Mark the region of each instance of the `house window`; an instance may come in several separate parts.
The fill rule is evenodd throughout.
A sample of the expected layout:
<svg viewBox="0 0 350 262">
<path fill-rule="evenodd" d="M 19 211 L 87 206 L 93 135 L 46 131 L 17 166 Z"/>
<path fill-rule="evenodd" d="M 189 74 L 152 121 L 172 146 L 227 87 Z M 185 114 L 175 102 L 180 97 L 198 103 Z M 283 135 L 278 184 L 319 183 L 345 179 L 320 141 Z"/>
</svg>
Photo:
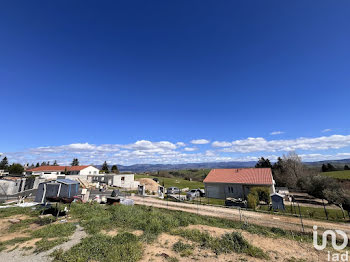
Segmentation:
<svg viewBox="0 0 350 262">
<path fill-rule="evenodd" d="M 124 183 L 125 181 L 125 177 L 121 177 L 121 182 Z"/>
<path fill-rule="evenodd" d="M 97 174 L 97 171 L 94 171 L 94 174 Z"/>
</svg>

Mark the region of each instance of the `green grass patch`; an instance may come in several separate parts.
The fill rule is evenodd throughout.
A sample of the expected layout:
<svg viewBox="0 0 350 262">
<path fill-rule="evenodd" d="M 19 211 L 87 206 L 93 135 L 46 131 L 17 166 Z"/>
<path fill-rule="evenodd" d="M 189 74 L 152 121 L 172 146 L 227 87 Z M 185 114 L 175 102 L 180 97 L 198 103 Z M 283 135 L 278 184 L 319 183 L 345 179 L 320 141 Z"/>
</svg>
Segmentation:
<svg viewBox="0 0 350 262">
<path fill-rule="evenodd" d="M 337 179 L 344 180 L 350 180 L 350 170 L 343 170 L 341 171 L 324 172 L 321 173 L 321 175 L 322 175 L 330 177 Z"/>
<path fill-rule="evenodd" d="M 0 243 L 0 252 L 6 249 L 8 245 L 9 246 L 14 247 L 15 250 L 17 244 L 22 243 L 28 241 L 32 239 L 32 237 L 18 237 L 7 241 L 1 242 Z"/>
<path fill-rule="evenodd" d="M 28 207 L 22 208 L 24 207 L 14 207 L 16 206 L 12 207 L 1 209 L 0 216 L 0 218 L 4 218 L 13 216 L 18 215 L 25 215 L 29 216 L 34 217 L 39 215 L 39 211 L 34 209 L 33 211 L 32 207 Z"/>
<path fill-rule="evenodd" d="M 70 223 L 63 223 L 61 224 L 51 224 L 32 232 L 32 237 L 37 238 L 49 238 L 64 237 L 68 237 L 72 235 L 75 231 L 76 227 L 74 224 Z"/>
<path fill-rule="evenodd" d="M 196 229 L 174 229 L 171 233 L 175 235 L 178 235 L 187 239 L 198 243 L 201 248 L 207 248 L 211 250 L 218 255 L 224 253 L 229 253 L 233 252 L 238 253 L 244 253 L 250 256 L 264 259 L 268 259 L 268 255 L 264 253 L 261 249 L 253 246 L 246 241 L 240 233 L 236 232 L 226 234 L 219 238 L 214 237 L 210 236 L 207 232 L 202 232 Z"/>
<path fill-rule="evenodd" d="M 187 244 L 185 243 L 180 240 L 175 243 L 172 248 L 175 252 L 180 253 L 180 256 L 185 257 L 186 257 L 192 254 L 193 247 L 191 246 L 193 245 Z"/>
<path fill-rule="evenodd" d="M 318 208 L 312 207 L 310 207 L 300 206 L 300 211 L 303 218 L 326 220 L 327 219 L 326 214 L 323 207 Z M 285 205 L 285 211 L 277 211 L 275 212 L 268 209 L 270 208 L 266 205 L 261 205 L 258 210 L 265 211 L 267 211 L 274 214 L 299 216 L 299 210 L 297 206 L 294 207 Z M 327 208 L 326 206 L 326 208 L 328 215 L 328 219 L 331 221 L 340 222 L 344 222 L 344 219 L 343 214 L 340 208 L 339 209 Z M 348 219 L 347 215 L 345 213 L 345 218 Z"/>
<path fill-rule="evenodd" d="M 35 243 L 36 247 L 35 251 L 34 252 L 38 253 L 46 251 L 51 249 L 56 246 L 68 241 L 70 239 L 66 237 L 64 238 L 60 238 L 52 240 L 45 239 L 45 238 Z"/>
<path fill-rule="evenodd" d="M 112 237 L 100 234 L 96 234 L 92 236 L 85 238 L 78 244 L 73 247 L 69 250 L 65 252 L 62 249 L 54 251 L 51 255 L 53 257 L 53 261 L 60 262 L 73 262 L 88 261 L 111 262 L 131 262 L 138 261 L 142 256 L 142 247 L 141 243 L 135 235 L 128 233 L 123 233 Z"/>
<path fill-rule="evenodd" d="M 251 233 L 262 235 L 273 238 L 280 237 L 291 239 L 297 239 L 310 242 L 312 241 L 312 235 L 298 232 L 285 231 L 251 224 L 247 225 L 237 221 L 220 218 L 199 215 L 185 212 L 169 210 L 137 205 L 133 206 L 125 206 L 121 205 L 111 206 L 104 206 L 96 204 L 87 204 L 75 203 L 71 205 L 70 216 L 81 221 L 80 223 L 89 234 L 95 234 L 104 229 L 122 228 L 134 230 L 142 230 L 144 233 L 140 239 L 146 242 L 152 242 L 161 232 L 169 232 L 173 229 L 180 227 L 184 227 L 197 224 L 206 225 L 214 227 L 236 229 L 242 229 Z"/>
</svg>

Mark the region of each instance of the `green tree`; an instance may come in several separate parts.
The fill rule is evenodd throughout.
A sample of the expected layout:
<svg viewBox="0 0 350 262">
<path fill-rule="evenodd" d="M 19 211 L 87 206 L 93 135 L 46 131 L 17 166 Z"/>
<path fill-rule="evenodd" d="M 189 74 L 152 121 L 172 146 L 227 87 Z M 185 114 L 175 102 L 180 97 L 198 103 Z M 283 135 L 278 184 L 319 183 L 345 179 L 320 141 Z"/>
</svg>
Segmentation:
<svg viewBox="0 0 350 262">
<path fill-rule="evenodd" d="M 8 160 L 6 156 L 1 160 L 0 165 L 0 169 L 3 170 L 8 170 Z"/>
<path fill-rule="evenodd" d="M 41 166 L 47 166 L 47 164 L 44 160 L 41 164 Z"/>
<path fill-rule="evenodd" d="M 73 158 L 73 160 L 71 164 L 71 166 L 79 166 L 79 162 L 78 158 Z"/>
<path fill-rule="evenodd" d="M 113 165 L 111 169 L 112 173 L 118 174 L 119 173 L 119 169 L 118 169 L 117 165 Z"/>
<path fill-rule="evenodd" d="M 336 168 L 330 163 L 328 163 L 327 166 L 328 171 L 336 171 Z"/>
<path fill-rule="evenodd" d="M 37 161 L 36 167 L 40 167 L 40 163 L 38 162 Z"/>
<path fill-rule="evenodd" d="M 102 166 L 101 171 L 106 172 L 104 173 L 109 173 L 108 165 L 106 161 L 105 160 Z"/>
<path fill-rule="evenodd" d="M 258 161 L 256 165 L 255 164 L 255 168 L 272 168 L 272 165 L 269 159 L 265 159 L 264 157 L 261 157 Z"/>
<path fill-rule="evenodd" d="M 9 169 L 9 173 L 12 174 L 22 174 L 24 171 L 24 169 L 22 165 L 17 163 L 14 163 L 10 165 L 8 171 Z"/>
<path fill-rule="evenodd" d="M 327 165 L 323 164 L 322 163 L 321 171 L 324 172 L 328 172 L 328 168 Z"/>
<path fill-rule="evenodd" d="M 58 166 L 56 159 L 53 164 L 53 166 Z"/>
<path fill-rule="evenodd" d="M 345 165 L 344 168 L 344 170 L 350 170 L 350 169 L 348 165 Z"/>
</svg>

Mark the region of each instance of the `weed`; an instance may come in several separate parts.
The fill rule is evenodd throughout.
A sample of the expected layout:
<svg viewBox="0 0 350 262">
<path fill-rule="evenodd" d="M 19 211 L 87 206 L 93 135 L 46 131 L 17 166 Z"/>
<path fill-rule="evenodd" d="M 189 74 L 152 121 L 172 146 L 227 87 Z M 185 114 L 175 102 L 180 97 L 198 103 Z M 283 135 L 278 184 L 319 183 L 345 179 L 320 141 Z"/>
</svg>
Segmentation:
<svg viewBox="0 0 350 262">
<path fill-rule="evenodd" d="M 181 241 L 177 241 L 173 246 L 172 248 L 175 252 L 180 253 L 180 254 L 182 257 L 186 257 L 192 254 L 192 245 L 184 243 Z"/>
</svg>

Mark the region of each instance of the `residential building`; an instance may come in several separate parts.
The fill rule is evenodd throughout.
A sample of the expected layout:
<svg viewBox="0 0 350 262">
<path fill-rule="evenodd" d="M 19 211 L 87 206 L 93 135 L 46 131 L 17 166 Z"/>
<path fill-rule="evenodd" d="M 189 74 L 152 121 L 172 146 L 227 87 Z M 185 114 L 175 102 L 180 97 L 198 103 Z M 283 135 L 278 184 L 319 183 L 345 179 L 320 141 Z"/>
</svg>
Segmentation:
<svg viewBox="0 0 350 262">
<path fill-rule="evenodd" d="M 227 197 L 245 199 L 249 193 L 251 187 L 256 187 L 258 186 L 267 187 L 270 189 L 270 193 L 275 193 L 274 182 L 272 175 L 272 172 L 270 168 L 243 168 L 239 169 L 212 169 L 204 180 L 206 196 L 212 198 L 226 199 Z"/>
<path fill-rule="evenodd" d="M 51 179 L 55 179 L 59 176 L 70 175 L 77 175 L 81 176 L 94 175 L 99 174 L 99 169 L 91 165 L 85 165 L 83 166 L 42 166 L 34 168 L 28 169 L 24 172 L 28 175 L 34 175 L 42 177 L 40 178 Z"/>
</svg>

